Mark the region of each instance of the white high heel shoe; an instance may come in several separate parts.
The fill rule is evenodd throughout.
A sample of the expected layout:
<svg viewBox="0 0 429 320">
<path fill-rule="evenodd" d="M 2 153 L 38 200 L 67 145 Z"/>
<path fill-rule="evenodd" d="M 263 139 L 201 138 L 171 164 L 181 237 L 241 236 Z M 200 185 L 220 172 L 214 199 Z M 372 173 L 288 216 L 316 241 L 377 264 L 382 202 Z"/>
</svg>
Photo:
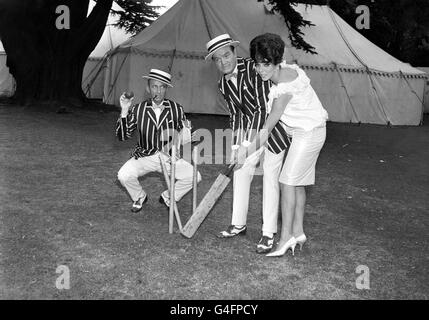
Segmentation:
<svg viewBox="0 0 429 320">
<path fill-rule="evenodd" d="M 307 240 L 307 238 L 305 234 L 303 234 L 295 238 L 297 243 L 300 247 L 300 251 L 302 251 L 302 247 Z"/>
<path fill-rule="evenodd" d="M 284 255 L 287 251 L 290 248 L 292 252 L 292 255 L 294 255 L 294 250 L 297 243 L 295 238 L 292 236 L 283 246 L 275 251 L 270 253 L 265 256 L 270 257 L 279 257 Z"/>
</svg>

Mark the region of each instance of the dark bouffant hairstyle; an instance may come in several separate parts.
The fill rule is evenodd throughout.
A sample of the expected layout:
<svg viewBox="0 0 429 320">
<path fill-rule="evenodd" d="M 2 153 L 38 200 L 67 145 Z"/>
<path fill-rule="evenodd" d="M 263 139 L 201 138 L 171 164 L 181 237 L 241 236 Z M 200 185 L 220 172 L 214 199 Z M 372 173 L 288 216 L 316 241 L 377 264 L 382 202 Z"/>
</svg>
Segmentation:
<svg viewBox="0 0 429 320">
<path fill-rule="evenodd" d="M 270 33 L 266 33 L 256 37 L 251 41 L 250 46 L 250 55 L 252 59 L 256 62 L 267 62 L 276 65 L 282 62 L 285 46 L 284 42 L 279 35 Z"/>
</svg>

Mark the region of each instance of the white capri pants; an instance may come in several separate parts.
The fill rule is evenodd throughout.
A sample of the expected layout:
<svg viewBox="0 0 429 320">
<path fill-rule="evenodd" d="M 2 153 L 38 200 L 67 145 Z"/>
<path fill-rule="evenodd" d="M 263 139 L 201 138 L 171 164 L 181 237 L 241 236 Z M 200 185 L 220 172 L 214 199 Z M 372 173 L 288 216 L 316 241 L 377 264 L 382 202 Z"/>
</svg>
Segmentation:
<svg viewBox="0 0 429 320">
<path fill-rule="evenodd" d="M 298 128 L 285 127 L 287 134 L 292 137 L 292 142 L 287 154 L 279 179 L 280 183 L 292 186 L 300 186 L 315 185 L 315 168 L 318 157 L 326 139 L 326 125 L 323 125 L 308 131 Z"/>
</svg>

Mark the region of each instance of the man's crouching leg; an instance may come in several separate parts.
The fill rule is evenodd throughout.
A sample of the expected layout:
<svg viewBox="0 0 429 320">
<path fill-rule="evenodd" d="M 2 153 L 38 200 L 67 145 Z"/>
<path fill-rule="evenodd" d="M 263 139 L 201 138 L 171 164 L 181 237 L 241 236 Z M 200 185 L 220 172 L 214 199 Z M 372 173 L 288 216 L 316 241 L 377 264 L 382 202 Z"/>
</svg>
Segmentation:
<svg viewBox="0 0 429 320">
<path fill-rule="evenodd" d="M 130 196 L 133 202 L 132 211 L 137 212 L 141 210 L 143 205 L 147 200 L 147 195 L 141 186 L 138 180 L 139 176 L 143 175 L 143 172 L 139 172 L 139 167 L 141 164 L 139 163 L 140 159 L 130 158 L 121 168 L 118 173 L 118 179 L 125 188 Z"/>
<path fill-rule="evenodd" d="M 175 198 L 176 202 L 180 201 L 193 187 L 193 166 L 189 163 L 182 159 L 179 159 L 176 163 L 176 171 L 175 178 L 177 179 L 175 183 Z M 170 202 L 168 189 L 166 190 L 160 195 L 164 202 L 168 207 Z M 202 179 L 200 172 L 197 172 L 197 183 L 199 183 Z M 168 164 L 168 172 L 170 175 L 170 164 Z"/>
</svg>

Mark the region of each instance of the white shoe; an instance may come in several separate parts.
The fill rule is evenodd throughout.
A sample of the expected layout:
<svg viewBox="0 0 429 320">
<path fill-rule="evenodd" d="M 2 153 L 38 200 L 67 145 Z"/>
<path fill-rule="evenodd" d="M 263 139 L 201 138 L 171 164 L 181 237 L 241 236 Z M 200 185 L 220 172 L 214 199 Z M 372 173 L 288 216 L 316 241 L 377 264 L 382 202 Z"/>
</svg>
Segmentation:
<svg viewBox="0 0 429 320">
<path fill-rule="evenodd" d="M 227 230 L 221 232 L 216 236 L 219 238 L 230 238 L 239 235 L 245 235 L 247 230 L 247 226 L 246 225 L 239 227 L 238 227 L 234 225 L 230 225 L 227 229 Z"/>
<path fill-rule="evenodd" d="M 138 199 L 138 200 L 134 202 L 132 206 L 131 211 L 135 213 L 140 211 L 145 203 L 147 202 L 148 198 L 148 197 L 146 194 L 145 197 L 142 197 Z"/>
<path fill-rule="evenodd" d="M 295 238 L 297 243 L 297 245 L 298 243 L 300 247 L 300 251 L 302 251 L 302 247 L 303 245 L 307 240 L 307 238 L 305 234 L 303 234 Z"/>
<path fill-rule="evenodd" d="M 279 248 L 273 252 L 270 253 L 265 256 L 270 257 L 279 257 L 284 255 L 287 251 L 290 248 L 292 252 L 292 255 L 294 255 L 294 250 L 297 243 L 295 238 L 293 236 L 280 248 Z"/>
<path fill-rule="evenodd" d="M 161 194 L 160 199 L 159 197 L 159 201 L 162 205 L 163 204 L 169 208 L 170 206 L 170 199 L 165 197 L 164 194 Z"/>
</svg>

